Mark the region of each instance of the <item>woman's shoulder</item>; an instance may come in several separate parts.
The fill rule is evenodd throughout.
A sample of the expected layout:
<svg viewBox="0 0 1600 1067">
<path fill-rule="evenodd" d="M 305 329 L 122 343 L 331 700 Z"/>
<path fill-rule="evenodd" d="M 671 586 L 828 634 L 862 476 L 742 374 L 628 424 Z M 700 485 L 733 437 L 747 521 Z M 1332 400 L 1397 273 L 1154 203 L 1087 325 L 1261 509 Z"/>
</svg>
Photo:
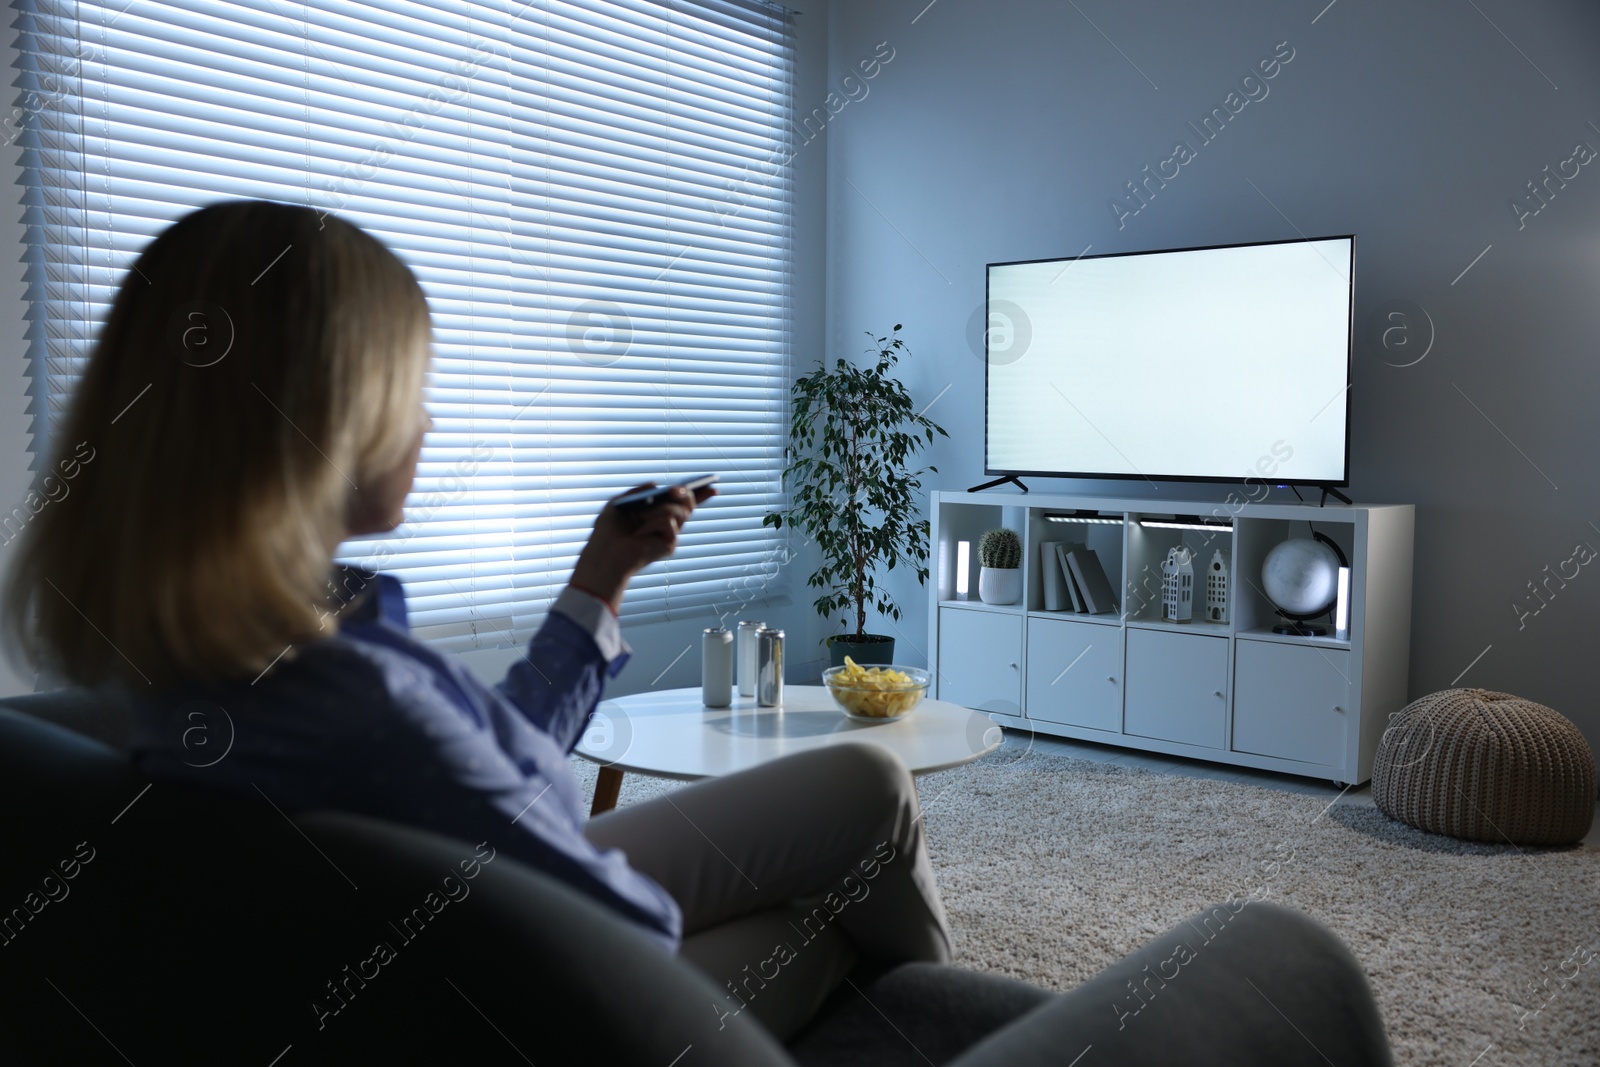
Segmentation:
<svg viewBox="0 0 1600 1067">
<path fill-rule="evenodd" d="M 331 699 L 363 696 L 373 700 L 403 690 L 424 667 L 412 658 L 391 648 L 338 633 L 288 650 L 283 657 L 250 683 L 247 687 L 287 698 L 326 697 Z"/>
</svg>

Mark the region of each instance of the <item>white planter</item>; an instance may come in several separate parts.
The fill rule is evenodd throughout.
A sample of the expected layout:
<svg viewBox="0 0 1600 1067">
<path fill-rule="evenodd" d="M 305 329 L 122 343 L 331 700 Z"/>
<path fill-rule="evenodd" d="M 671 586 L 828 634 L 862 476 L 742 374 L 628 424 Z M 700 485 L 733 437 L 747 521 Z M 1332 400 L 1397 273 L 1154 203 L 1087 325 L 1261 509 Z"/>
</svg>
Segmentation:
<svg viewBox="0 0 1600 1067">
<path fill-rule="evenodd" d="M 1022 588 L 1021 568 L 993 568 L 985 566 L 980 568 L 979 583 L 979 594 L 982 602 L 995 605 L 1007 605 L 1015 603 L 1020 599 Z"/>
</svg>

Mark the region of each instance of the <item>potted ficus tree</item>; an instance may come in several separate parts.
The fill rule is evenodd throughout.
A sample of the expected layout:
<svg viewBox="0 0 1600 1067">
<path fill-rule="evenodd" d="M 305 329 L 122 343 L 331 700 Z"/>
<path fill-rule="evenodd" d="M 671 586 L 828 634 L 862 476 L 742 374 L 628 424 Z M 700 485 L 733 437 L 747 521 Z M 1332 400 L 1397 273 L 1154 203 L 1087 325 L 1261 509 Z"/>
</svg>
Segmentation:
<svg viewBox="0 0 1600 1067">
<path fill-rule="evenodd" d="M 825 363 L 793 383 L 787 466 L 783 474 L 790 491 L 789 507 L 765 515 L 764 525 L 780 528 L 788 523 L 817 543 L 822 559 L 807 584 L 822 591 L 813 606 L 825 620 L 842 615 L 844 632 L 827 638 L 833 665 L 841 665 L 846 653 L 859 663 L 893 663 L 893 637 L 866 633 L 867 608 L 886 618 L 899 620 L 902 611 L 876 582 L 876 571 L 904 563 L 914 567 L 919 584 L 927 579 L 929 520 L 917 517 L 921 493 L 920 475 L 936 467 L 912 468 L 913 456 L 945 430 L 915 411 L 910 395 L 891 372 L 903 352 L 909 352 L 896 324 L 889 336 L 871 336 L 872 365 L 859 367 L 840 357 L 831 370 Z"/>
</svg>

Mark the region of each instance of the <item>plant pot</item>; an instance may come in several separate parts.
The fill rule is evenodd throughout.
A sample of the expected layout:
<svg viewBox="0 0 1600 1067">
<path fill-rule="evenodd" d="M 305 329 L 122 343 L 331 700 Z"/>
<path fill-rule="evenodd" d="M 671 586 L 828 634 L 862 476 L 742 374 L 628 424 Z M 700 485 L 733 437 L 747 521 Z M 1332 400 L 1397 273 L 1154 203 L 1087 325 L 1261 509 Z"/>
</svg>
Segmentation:
<svg viewBox="0 0 1600 1067">
<path fill-rule="evenodd" d="M 980 568 L 979 583 L 979 594 L 982 602 L 995 605 L 1007 605 L 1015 603 L 1020 599 L 1022 585 L 1020 568 L 993 568 L 985 566 Z"/>
<path fill-rule="evenodd" d="M 830 656 L 830 666 L 843 666 L 846 654 L 855 662 L 862 665 L 889 665 L 893 663 L 895 641 L 893 637 L 869 634 L 835 635 L 827 639 Z"/>
</svg>

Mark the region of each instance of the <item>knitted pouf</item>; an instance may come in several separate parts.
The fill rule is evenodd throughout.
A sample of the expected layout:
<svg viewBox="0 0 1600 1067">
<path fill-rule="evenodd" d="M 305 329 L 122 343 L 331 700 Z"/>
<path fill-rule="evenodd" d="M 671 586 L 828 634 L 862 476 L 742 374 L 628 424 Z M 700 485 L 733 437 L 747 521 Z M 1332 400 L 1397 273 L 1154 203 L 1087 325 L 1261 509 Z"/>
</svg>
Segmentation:
<svg viewBox="0 0 1600 1067">
<path fill-rule="evenodd" d="M 1468 840 L 1539 845 L 1576 843 L 1588 832 L 1596 805 L 1596 762 L 1586 739 L 1572 722 L 1550 708 L 1506 694 L 1477 689 L 1449 689 L 1422 698 L 1397 713 L 1378 744 L 1372 780 L 1374 802 L 1382 811 L 1417 828 Z"/>
</svg>

